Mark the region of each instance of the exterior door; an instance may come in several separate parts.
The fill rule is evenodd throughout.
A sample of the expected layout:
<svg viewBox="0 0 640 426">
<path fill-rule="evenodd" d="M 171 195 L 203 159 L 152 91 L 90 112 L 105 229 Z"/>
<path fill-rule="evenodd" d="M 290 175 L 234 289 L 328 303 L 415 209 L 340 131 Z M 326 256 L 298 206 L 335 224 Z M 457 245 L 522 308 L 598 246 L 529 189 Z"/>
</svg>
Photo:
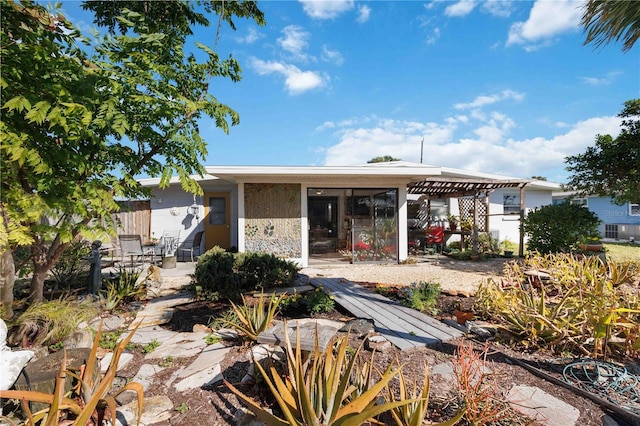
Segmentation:
<svg viewBox="0 0 640 426">
<path fill-rule="evenodd" d="M 230 248 L 230 194 L 226 192 L 215 193 L 205 193 L 204 197 L 205 205 L 205 240 L 204 242 L 205 250 L 208 250 L 215 246 L 218 246 L 226 249 Z"/>
</svg>

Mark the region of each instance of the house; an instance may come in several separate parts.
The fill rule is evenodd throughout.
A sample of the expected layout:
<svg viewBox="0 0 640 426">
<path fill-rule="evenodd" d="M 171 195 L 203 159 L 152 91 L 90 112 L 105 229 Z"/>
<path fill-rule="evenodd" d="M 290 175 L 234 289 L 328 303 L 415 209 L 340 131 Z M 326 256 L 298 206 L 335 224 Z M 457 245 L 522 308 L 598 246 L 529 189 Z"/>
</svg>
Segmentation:
<svg viewBox="0 0 640 426">
<path fill-rule="evenodd" d="M 354 262 L 399 262 L 408 258 L 409 229 L 417 224 L 408 211 L 417 204 L 420 211 L 432 209 L 430 220 L 440 220 L 443 211 L 476 218 L 478 232 L 494 232 L 494 236 L 518 241 L 519 217 L 529 209 L 551 203 L 552 190 L 559 190 L 559 185 L 541 181 L 532 181 L 400 161 L 352 166 L 206 166 L 207 176 L 199 180 L 204 192 L 203 196 L 194 196 L 183 191 L 175 178 L 168 188 L 159 189 L 159 179 L 145 179 L 140 183 L 152 189 L 150 232 L 158 236 L 168 229 L 181 229 L 180 240 L 190 242 L 197 231 L 204 231 L 204 250 L 217 246 L 245 251 L 268 252 L 296 261 L 303 267 L 320 259 L 331 258 Z"/>
<path fill-rule="evenodd" d="M 553 203 L 560 203 L 566 201 L 583 206 L 598 216 L 602 222 L 600 226 L 600 233 L 604 239 L 623 241 L 633 241 L 640 242 L 640 204 L 627 203 L 620 205 L 613 203 L 612 199 L 608 197 L 594 196 L 579 196 L 574 192 L 553 192 Z"/>
</svg>

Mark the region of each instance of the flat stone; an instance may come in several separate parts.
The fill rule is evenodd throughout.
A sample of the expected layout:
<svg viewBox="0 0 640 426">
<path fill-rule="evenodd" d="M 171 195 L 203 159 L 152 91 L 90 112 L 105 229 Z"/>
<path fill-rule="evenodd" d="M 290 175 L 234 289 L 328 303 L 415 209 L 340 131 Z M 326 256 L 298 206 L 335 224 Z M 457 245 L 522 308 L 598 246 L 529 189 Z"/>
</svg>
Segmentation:
<svg viewBox="0 0 640 426">
<path fill-rule="evenodd" d="M 516 385 L 508 393 L 507 400 L 513 409 L 543 425 L 550 426 L 571 426 L 576 424 L 580 414 L 579 410 L 572 406 L 536 387 Z"/>
<path fill-rule="evenodd" d="M 297 329 L 300 334 L 300 349 L 308 351 L 314 351 L 316 342 L 316 331 L 318 334 L 317 339 L 319 348 L 322 352 L 333 339 L 337 332 L 344 324 L 340 322 L 324 319 L 301 319 L 297 320 L 286 322 L 286 332 L 292 345 L 295 345 Z M 268 330 L 260 333 L 256 342 L 270 344 L 276 346 L 284 346 L 286 341 L 285 334 L 285 323 L 280 322 Z"/>
<path fill-rule="evenodd" d="M 222 328 L 212 333 L 213 335 L 218 337 L 224 340 L 237 340 L 239 337 L 239 333 L 234 329 L 228 329 Z"/>
<path fill-rule="evenodd" d="M 212 385 L 223 380 L 223 377 L 221 373 L 221 368 L 218 363 L 195 374 L 185 378 L 173 386 L 177 391 L 181 392 L 192 389 L 200 388 Z"/>
<path fill-rule="evenodd" d="M 219 343 L 217 344 L 211 345 L 205 348 L 199 356 L 187 367 L 178 375 L 178 378 L 184 378 L 188 376 L 193 375 L 212 366 L 216 365 L 223 361 L 226 355 L 231 349 L 231 347 L 227 347 Z"/>
<path fill-rule="evenodd" d="M 193 328 L 192 329 L 193 332 L 202 332 L 211 333 L 212 331 L 212 329 L 205 325 L 201 324 L 194 324 Z"/>
<path fill-rule="evenodd" d="M 156 364 L 143 364 L 140 368 L 138 372 L 131 381 L 135 382 L 140 383 L 143 387 L 146 392 L 153 382 L 155 376 L 159 373 L 165 369 L 165 367 L 162 367 Z"/>
<path fill-rule="evenodd" d="M 134 354 L 127 352 L 123 352 L 118 360 L 118 364 L 116 370 L 117 371 L 121 370 L 124 366 L 134 358 Z M 113 352 L 109 352 L 100 360 L 101 372 L 102 374 L 106 373 L 106 372 L 109 367 L 113 357 Z"/>
<path fill-rule="evenodd" d="M 173 403 L 166 395 L 159 395 L 146 398 L 144 398 L 144 404 L 142 414 L 140 418 L 140 424 L 145 425 L 155 424 L 169 420 L 172 416 Z M 124 426 L 131 424 L 136 424 L 137 414 L 137 399 L 128 404 L 117 409 L 118 412 L 116 424 Z"/>
<path fill-rule="evenodd" d="M 455 382 L 456 380 L 454 372 L 452 362 L 442 362 L 431 367 L 429 371 L 430 375 L 438 375 L 444 379 L 450 382 Z"/>
<path fill-rule="evenodd" d="M 191 357 L 200 354 L 207 345 L 205 341 L 205 337 L 208 336 L 208 333 L 200 333 L 182 332 L 176 334 L 169 339 L 161 341 L 162 342 L 160 346 L 145 356 L 145 360 L 160 359 L 170 356 L 175 358 L 180 357 Z"/>
<path fill-rule="evenodd" d="M 171 339 L 179 333 L 174 331 L 166 330 L 159 327 L 150 327 L 148 328 L 138 329 L 133 336 L 130 342 L 141 345 L 145 345 L 155 340 L 162 342 L 166 341 Z M 127 335 L 123 334 L 120 339 L 124 339 Z"/>
<path fill-rule="evenodd" d="M 359 337 L 364 336 L 375 331 L 374 321 L 372 319 L 362 318 L 359 318 L 348 321 L 341 329 L 340 327 L 339 331 L 344 332 L 348 332 Z"/>
<path fill-rule="evenodd" d="M 137 313 L 136 318 L 131 323 L 128 328 L 128 330 L 132 330 L 137 327 L 142 328 L 165 324 L 171 321 L 174 312 L 173 308 L 166 308 L 160 307 L 157 309 L 145 309 Z"/>
<path fill-rule="evenodd" d="M 145 310 L 147 309 L 170 308 L 194 302 L 195 300 L 195 294 L 191 292 L 183 292 L 159 297 L 151 300 L 146 304 Z"/>
<path fill-rule="evenodd" d="M 125 319 L 119 316 L 115 315 L 109 315 L 102 318 L 96 318 L 90 321 L 87 325 L 95 329 L 99 327 L 101 319 L 102 321 L 102 332 L 108 332 L 113 331 L 119 329 L 123 327 L 125 323 Z M 79 328 L 87 328 L 85 327 L 79 326 Z"/>
<path fill-rule="evenodd" d="M 374 350 L 379 351 L 383 351 L 391 348 L 391 344 L 385 337 L 378 335 L 373 335 L 375 336 L 370 336 L 366 338 L 365 342 L 365 346 L 367 350 L 373 351 Z"/>
</svg>

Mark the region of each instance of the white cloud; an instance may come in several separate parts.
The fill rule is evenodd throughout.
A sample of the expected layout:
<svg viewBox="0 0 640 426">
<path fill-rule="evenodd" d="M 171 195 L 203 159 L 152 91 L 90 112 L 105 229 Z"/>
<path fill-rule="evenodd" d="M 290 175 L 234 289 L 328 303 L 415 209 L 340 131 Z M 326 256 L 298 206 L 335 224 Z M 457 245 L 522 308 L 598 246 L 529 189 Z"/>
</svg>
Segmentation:
<svg viewBox="0 0 640 426">
<path fill-rule="evenodd" d="M 608 85 L 614 82 L 617 77 L 622 74 L 622 71 L 610 71 L 605 76 L 601 77 L 580 77 L 583 83 L 588 85 L 595 86 Z"/>
<path fill-rule="evenodd" d="M 502 101 L 507 100 L 511 100 L 520 101 L 524 98 L 524 94 L 508 89 L 506 89 L 499 93 L 491 95 L 485 95 L 476 97 L 474 100 L 468 103 L 458 103 L 454 105 L 454 108 L 459 109 L 475 109 L 480 108 L 484 106 L 493 104 Z"/>
<path fill-rule="evenodd" d="M 449 17 L 460 17 L 465 16 L 472 12 L 476 5 L 476 2 L 472 0 L 461 0 L 456 3 L 450 5 L 445 8 L 444 14 Z"/>
<path fill-rule="evenodd" d="M 361 23 L 367 22 L 369 20 L 371 12 L 371 8 L 365 5 L 361 5 L 363 6 L 358 6 L 358 16 L 356 20 L 356 22 Z"/>
<path fill-rule="evenodd" d="M 321 58 L 326 62 L 330 62 L 340 66 L 344 63 L 344 59 L 342 55 L 339 51 L 330 49 L 325 45 L 323 45 Z"/>
<path fill-rule="evenodd" d="M 436 43 L 436 42 L 440 37 L 440 28 L 437 27 L 433 29 L 432 33 L 427 35 L 426 43 L 429 45 L 432 45 Z"/>
<path fill-rule="evenodd" d="M 335 18 L 341 14 L 353 9 L 354 5 L 354 0 L 330 0 L 326 1 L 318 0 L 299 0 L 303 7 L 304 12 L 310 17 L 314 19 L 331 19 Z"/>
<path fill-rule="evenodd" d="M 456 141 L 455 134 L 462 120 L 458 117 L 445 119 L 443 123 L 426 123 L 383 119 L 377 118 L 368 125 L 358 122 L 350 122 L 340 126 L 334 122 L 324 123 L 322 129 L 333 129 L 339 141 L 325 150 L 324 165 L 345 165 L 362 164 L 376 156 L 391 155 L 406 161 L 420 162 L 420 142 L 424 136 L 424 164 L 458 168 L 525 178 L 534 175 L 545 175 L 552 181 L 566 181 L 564 158 L 581 152 L 592 145 L 597 134 L 619 134 L 620 119 L 614 116 L 596 117 L 577 122 L 562 130 L 560 134 L 549 138 L 539 137 L 517 140 L 508 137 L 508 133 L 516 124 L 511 118 L 501 113 L 494 112 L 489 114 L 488 121 L 482 123 L 471 132 L 473 136 Z"/>
<path fill-rule="evenodd" d="M 253 43 L 263 37 L 264 37 L 264 35 L 254 28 L 249 28 L 249 29 L 246 35 L 242 37 L 235 37 L 235 40 L 240 43 L 244 43 L 249 44 Z"/>
<path fill-rule="evenodd" d="M 310 37 L 310 33 L 306 32 L 302 27 L 295 25 L 290 25 L 282 29 L 284 36 L 277 39 L 278 44 L 281 48 L 289 53 L 297 60 L 306 61 L 308 57 L 304 51 L 308 46 L 308 38 Z"/>
<path fill-rule="evenodd" d="M 488 0 L 482 4 L 482 10 L 494 16 L 501 17 L 508 17 L 512 14 L 514 4 L 512 0 Z"/>
<path fill-rule="evenodd" d="M 285 77 L 285 85 L 289 94 L 294 95 L 300 94 L 310 90 L 322 87 L 328 84 L 329 77 L 321 73 L 313 71 L 304 71 L 293 65 L 272 61 L 264 61 L 259 59 L 253 58 L 251 64 L 254 70 L 261 75 L 266 75 L 276 73 Z"/>
<path fill-rule="evenodd" d="M 511 26 L 506 44 L 507 46 L 516 44 L 523 45 L 529 52 L 538 48 L 551 44 L 553 38 L 562 33 L 578 29 L 582 12 L 581 7 L 584 1 L 570 0 L 558 0 L 554 1 L 542 0 L 536 0 L 530 12 L 528 20 L 523 22 L 516 22 Z"/>
</svg>

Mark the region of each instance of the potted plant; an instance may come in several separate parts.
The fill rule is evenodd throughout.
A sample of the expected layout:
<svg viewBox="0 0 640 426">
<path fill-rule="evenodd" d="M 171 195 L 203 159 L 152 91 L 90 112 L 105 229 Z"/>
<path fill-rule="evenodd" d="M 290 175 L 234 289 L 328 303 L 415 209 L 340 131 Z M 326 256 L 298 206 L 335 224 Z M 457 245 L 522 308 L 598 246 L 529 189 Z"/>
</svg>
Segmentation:
<svg viewBox="0 0 640 426">
<path fill-rule="evenodd" d="M 466 230 L 468 231 L 473 229 L 473 222 L 471 218 L 464 218 L 460 220 L 460 226 L 462 230 Z"/>
<path fill-rule="evenodd" d="M 447 214 L 446 217 L 448 224 L 449 230 L 453 231 L 457 230 L 458 226 L 458 220 L 459 220 L 458 216 L 450 214 Z"/>
<path fill-rule="evenodd" d="M 597 252 L 602 251 L 603 247 L 601 240 L 600 233 L 590 233 L 592 234 L 580 236 L 578 240 L 578 246 L 582 251 Z"/>
<path fill-rule="evenodd" d="M 514 256 L 515 245 L 509 238 L 505 238 L 500 244 L 503 250 L 503 253 L 504 257 L 510 258 Z"/>
</svg>

